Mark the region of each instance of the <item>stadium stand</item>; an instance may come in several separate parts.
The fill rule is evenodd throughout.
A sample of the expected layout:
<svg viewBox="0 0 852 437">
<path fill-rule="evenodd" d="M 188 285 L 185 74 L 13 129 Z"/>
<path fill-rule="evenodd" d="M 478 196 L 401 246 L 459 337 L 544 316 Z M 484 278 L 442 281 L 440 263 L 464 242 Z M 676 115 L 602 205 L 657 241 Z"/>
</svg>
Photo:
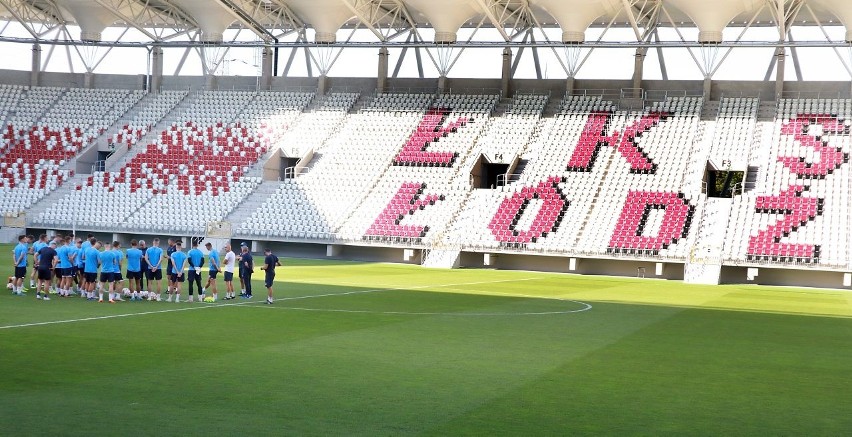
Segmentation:
<svg viewBox="0 0 852 437">
<path fill-rule="evenodd" d="M 375 95 L 362 111 L 339 119 L 341 124 L 332 128 L 339 132 L 316 149 L 314 156 L 305 173 L 298 178 L 285 180 L 277 191 L 240 228 L 245 234 L 253 236 L 275 236 L 285 238 L 331 238 L 341 224 L 369 191 L 388 166 L 404 140 L 410 136 L 433 98 L 432 94 L 400 94 L 389 93 Z M 357 238 L 361 235 L 357 234 L 348 238 Z M 285 140 L 284 149 L 289 147 Z"/>
<path fill-rule="evenodd" d="M 829 267 L 844 267 L 850 262 L 846 243 L 849 237 L 849 208 L 850 188 L 849 152 L 850 141 L 848 120 L 852 119 L 852 101 L 845 99 L 812 99 L 790 100 L 780 100 L 772 142 L 763 146 L 768 148 L 765 177 L 763 192 L 750 192 L 735 199 L 731 217 L 732 231 L 726 240 L 726 257 L 730 262 L 745 263 L 817 265 Z"/>
<path fill-rule="evenodd" d="M 15 214 L 23 211 L 68 180 L 75 172 L 65 166 L 81 151 L 92 143 L 105 129 L 126 112 L 142 98 L 143 92 L 112 89 L 68 89 L 52 87 L 29 88 L 14 107 L 16 115 L 9 117 L 2 134 L 3 146 L 0 150 L 3 160 L 0 164 L 0 188 L 4 194 L 0 203 L 0 213 Z M 14 106 L 9 105 L 7 112 Z M 19 93 L 13 91 L 13 96 Z"/>
<path fill-rule="evenodd" d="M 280 138 L 307 105 L 313 95 L 306 93 L 272 92 L 262 93 L 237 91 L 225 92 L 208 91 L 198 94 L 190 106 L 178 115 L 180 122 L 172 122 L 169 128 L 159 133 L 157 139 L 131 158 L 129 162 L 115 172 L 97 172 L 69 196 L 59 201 L 55 211 L 46 211 L 38 219 L 45 223 L 96 225 L 106 220 L 116 226 L 145 231 L 168 230 L 201 233 L 209 222 L 222 219 L 260 184 L 260 178 L 243 176 Z M 106 207 L 116 206 L 106 214 L 97 209 L 88 211 L 75 207 L 81 200 Z M 172 100 L 157 109 L 161 114 Z"/>
<path fill-rule="evenodd" d="M 520 180 L 497 190 L 475 190 L 453 226 L 452 236 L 445 237 L 445 244 L 461 237 L 462 243 L 480 249 L 496 249 L 538 253 L 619 254 L 683 257 L 686 245 L 680 234 L 692 219 L 694 207 L 679 190 L 683 181 L 684 162 L 689 156 L 689 150 L 674 145 L 690 143 L 698 124 L 697 116 L 701 105 L 700 99 L 671 100 L 641 113 L 611 112 L 613 104 L 596 97 L 565 96 L 558 115 L 544 122 L 539 140 L 529 145 L 529 165 Z M 638 210 L 626 209 L 619 215 L 623 205 L 642 205 Z M 613 233 L 613 229 L 633 234 L 632 238 Z M 573 148 L 563 148 L 563 144 L 575 144 Z M 669 216 L 678 220 L 663 220 Z"/>
<path fill-rule="evenodd" d="M 235 224 L 236 235 L 258 238 L 436 249 L 449 247 L 466 251 L 544 254 L 689 263 L 703 256 L 736 265 L 815 266 L 840 269 L 851 261 L 843 242 L 848 241 L 850 178 L 847 162 L 852 101 L 836 99 L 781 100 L 771 133 L 758 133 L 757 98 L 724 98 L 715 119 L 701 122 L 702 98 L 670 97 L 648 104 L 643 111 L 621 110 L 616 102 L 597 96 L 564 95 L 554 115 L 542 116 L 550 100 L 546 95 L 519 93 L 502 104 L 497 94 L 378 93 L 355 108 L 359 93 L 332 93 L 316 98 L 309 93 L 224 91 L 168 92 L 148 96 L 124 90 L 83 91 L 45 88 L 4 87 L 0 93 L 4 121 L 2 190 L 21 194 L 3 197 L 4 211 L 25 209 L 72 175 L 61 167 L 114 123 L 119 127 L 106 140 L 133 149 L 117 168 L 94 173 L 32 221 L 44 227 L 78 226 L 151 232 L 203 233 L 206 225 L 232 215 L 263 182 L 249 170 L 268 159 L 270 150 L 279 149 L 287 156 L 304 158 L 306 167 L 269 186 L 269 196 Z M 731 168 L 761 168 L 755 188 L 731 199 L 708 199 L 700 186 L 707 161 L 730 161 Z M 472 187 L 471 170 L 483 155 L 521 160 L 527 165 L 493 190 Z M 98 100 L 96 117 L 81 109 L 82 101 Z M 32 123 L 31 130 L 12 128 L 19 123 Z"/>
<path fill-rule="evenodd" d="M 341 233 L 352 238 L 360 238 L 370 241 L 382 241 L 412 243 L 422 243 L 427 234 L 438 238 L 461 205 L 470 189 L 469 174 L 459 170 L 465 168 L 464 159 L 476 159 L 470 151 L 489 122 L 490 115 L 499 100 L 499 95 L 440 95 L 434 102 L 383 176 L 379 183 L 345 225 Z"/>
<path fill-rule="evenodd" d="M 721 168 L 739 169 L 743 170 L 747 165 L 752 144 L 755 139 L 755 133 L 757 121 L 757 113 L 760 101 L 756 98 L 723 98 L 720 103 L 719 112 L 714 122 L 715 126 L 714 136 L 710 153 L 710 160 L 716 163 Z"/>
</svg>

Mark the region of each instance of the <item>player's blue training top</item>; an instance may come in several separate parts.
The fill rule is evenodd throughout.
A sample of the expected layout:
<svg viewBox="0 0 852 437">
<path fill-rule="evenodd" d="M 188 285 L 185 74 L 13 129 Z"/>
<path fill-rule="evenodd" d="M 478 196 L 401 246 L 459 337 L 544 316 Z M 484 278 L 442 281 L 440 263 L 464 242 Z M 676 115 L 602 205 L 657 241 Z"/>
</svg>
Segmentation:
<svg viewBox="0 0 852 437">
<path fill-rule="evenodd" d="M 95 248 L 90 246 L 85 252 L 86 257 L 84 271 L 86 273 L 98 273 L 98 264 L 100 252 Z"/>
<path fill-rule="evenodd" d="M 72 246 L 64 245 L 57 250 L 58 257 L 59 261 L 58 267 L 62 269 L 70 269 L 72 266 L 70 258 L 70 253 Z"/>
<path fill-rule="evenodd" d="M 141 272 L 141 263 L 143 254 L 141 250 L 137 248 L 132 248 L 127 250 L 126 256 L 127 258 L 127 272 Z"/>
<path fill-rule="evenodd" d="M 173 245 L 172 246 L 168 246 L 166 250 L 167 262 L 167 266 L 169 271 L 173 271 L 174 270 L 172 264 L 172 256 L 176 251 L 176 247 L 177 246 Z"/>
<path fill-rule="evenodd" d="M 178 270 L 181 266 L 185 267 L 185 262 L 189 256 L 187 254 L 181 251 L 175 251 L 172 255 L 173 266 L 172 267 L 172 273 L 177 275 Z"/>
<path fill-rule="evenodd" d="M 13 253 L 15 260 L 21 259 L 16 265 L 16 267 L 27 267 L 27 255 L 29 247 L 26 243 L 20 243 L 15 246 Z"/>
<path fill-rule="evenodd" d="M 113 269 L 115 264 L 115 253 L 111 250 L 105 250 L 99 253 L 98 257 L 101 265 L 101 273 L 114 273 Z"/>
<path fill-rule="evenodd" d="M 85 250 L 83 247 L 77 248 L 75 246 L 76 255 L 75 259 L 76 265 L 80 268 L 84 267 L 85 262 L 84 259 L 84 254 Z"/>
<path fill-rule="evenodd" d="M 146 252 L 150 265 L 161 269 L 163 251 L 160 247 L 153 247 L 148 248 Z"/>
<path fill-rule="evenodd" d="M 113 251 L 115 255 L 113 271 L 115 273 L 120 273 L 121 271 L 121 262 L 124 260 L 125 256 L 123 252 L 119 249 L 113 249 Z"/>
<path fill-rule="evenodd" d="M 203 262 L 204 257 L 203 252 L 197 248 L 194 248 L 189 251 L 188 256 L 190 263 L 190 267 L 201 267 Z"/>
<path fill-rule="evenodd" d="M 217 271 L 221 269 L 220 258 L 219 252 L 215 250 L 211 250 L 209 254 L 210 263 L 209 270 L 212 271 Z"/>
</svg>

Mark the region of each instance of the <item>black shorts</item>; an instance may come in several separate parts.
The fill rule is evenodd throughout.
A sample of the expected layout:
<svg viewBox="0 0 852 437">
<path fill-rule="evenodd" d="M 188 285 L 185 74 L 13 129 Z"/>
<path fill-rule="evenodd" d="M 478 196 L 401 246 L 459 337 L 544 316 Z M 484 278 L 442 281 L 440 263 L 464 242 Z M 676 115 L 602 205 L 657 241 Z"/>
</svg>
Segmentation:
<svg viewBox="0 0 852 437">
<path fill-rule="evenodd" d="M 119 272 L 117 273 L 113 273 L 113 281 L 115 282 L 119 282 L 124 280 L 123 275 Z"/>
<path fill-rule="evenodd" d="M 212 271 L 209 271 L 209 278 L 212 279 L 216 279 L 217 275 L 218 275 L 218 271 L 214 270 L 210 270 Z"/>
<path fill-rule="evenodd" d="M 127 279 L 142 279 L 142 272 L 140 271 L 135 271 L 137 272 L 131 271 L 127 271 Z"/>
<path fill-rule="evenodd" d="M 154 271 L 148 270 L 146 270 L 146 276 L 149 281 L 152 280 L 162 280 L 162 269 L 158 269 Z"/>
<path fill-rule="evenodd" d="M 228 271 L 224 272 L 224 276 L 223 277 L 225 282 L 232 282 L 233 280 L 233 272 L 226 272 Z"/>
<path fill-rule="evenodd" d="M 173 273 L 169 273 L 168 276 L 168 281 L 171 282 L 177 282 L 176 280 L 177 278 L 175 274 Z"/>
<path fill-rule="evenodd" d="M 185 282 L 186 276 L 186 274 L 176 275 L 178 274 L 172 274 L 172 282 L 182 283 Z"/>
<path fill-rule="evenodd" d="M 190 281 L 194 281 L 197 277 L 200 280 L 202 277 L 201 272 L 195 271 L 194 268 L 190 268 L 190 269 L 186 274 L 186 275 Z"/>
<path fill-rule="evenodd" d="M 15 269 L 14 274 L 15 278 L 21 279 L 26 277 L 27 268 L 25 267 L 15 267 Z"/>
<path fill-rule="evenodd" d="M 48 281 L 53 279 L 53 271 L 52 271 L 48 269 L 37 269 L 37 278 L 40 280 L 44 280 Z"/>
<path fill-rule="evenodd" d="M 74 276 L 73 269 L 74 268 L 62 268 L 60 273 L 61 277 L 70 277 Z"/>
<path fill-rule="evenodd" d="M 114 281 L 114 277 L 112 272 L 101 272 L 100 278 L 100 282 L 107 283 L 115 282 Z"/>
<path fill-rule="evenodd" d="M 97 282 L 97 273 L 91 273 L 88 272 L 84 273 L 84 280 L 89 283 L 93 283 Z"/>
<path fill-rule="evenodd" d="M 73 266 L 72 269 L 72 274 L 73 276 L 77 276 L 82 270 L 77 266 Z"/>
<path fill-rule="evenodd" d="M 272 287 L 273 283 L 274 283 L 275 275 L 273 274 L 267 274 L 265 277 L 265 287 L 269 288 Z"/>
</svg>

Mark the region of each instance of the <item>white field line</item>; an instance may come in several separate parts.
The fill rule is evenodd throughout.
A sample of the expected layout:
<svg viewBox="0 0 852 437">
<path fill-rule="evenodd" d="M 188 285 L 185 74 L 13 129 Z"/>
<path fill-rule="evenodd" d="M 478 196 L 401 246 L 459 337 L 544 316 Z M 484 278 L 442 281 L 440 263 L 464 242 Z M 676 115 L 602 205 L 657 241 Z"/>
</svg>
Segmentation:
<svg viewBox="0 0 852 437">
<path fill-rule="evenodd" d="M 0 326 L 0 330 L 71 323 L 102 320 L 148 315 L 215 308 L 244 305 L 264 302 L 261 297 L 261 300 L 244 302 L 229 304 L 205 305 L 195 305 L 188 307 L 120 314 L 73 319 L 19 324 Z M 541 278 L 523 278 L 518 279 L 449 284 L 439 285 L 429 285 L 410 287 L 379 288 L 338 293 L 332 293 L 317 295 L 312 295 L 280 298 L 275 300 L 279 301 L 298 300 L 315 298 L 363 294 L 383 291 L 406 290 L 415 290 L 432 288 L 453 287 L 459 286 L 528 281 L 535 280 Z"/>
<path fill-rule="evenodd" d="M 561 315 L 577 313 L 588 311 L 592 309 L 592 305 L 587 303 L 578 301 L 559 300 L 565 302 L 575 303 L 582 306 L 581 308 L 576 310 L 554 311 L 530 312 L 505 312 L 483 313 L 457 312 L 417 312 L 395 311 L 355 310 L 293 307 L 254 306 L 250 308 L 274 309 L 295 311 L 318 312 L 361 314 L 388 315 L 421 316 L 443 316 L 466 317 L 504 317 L 527 316 Z"/>
</svg>

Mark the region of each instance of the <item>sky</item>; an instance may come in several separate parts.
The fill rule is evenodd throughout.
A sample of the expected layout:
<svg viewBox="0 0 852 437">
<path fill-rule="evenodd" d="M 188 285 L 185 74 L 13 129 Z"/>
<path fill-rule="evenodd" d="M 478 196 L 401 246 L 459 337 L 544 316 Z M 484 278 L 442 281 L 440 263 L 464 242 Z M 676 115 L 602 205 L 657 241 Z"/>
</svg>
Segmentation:
<svg viewBox="0 0 852 437">
<path fill-rule="evenodd" d="M 147 73 L 147 51 L 139 48 L 77 48 L 44 45 L 42 57 L 46 71 L 69 72 L 69 58 L 74 72 L 86 71 L 82 58 L 92 64 L 103 57 L 95 69 L 95 73 L 139 75 Z M 566 64 L 568 59 L 586 59 L 576 76 L 580 79 L 628 79 L 632 77 L 634 49 L 583 49 L 568 53 L 563 49 L 538 49 L 543 77 L 550 79 L 563 79 L 568 76 L 559 60 Z M 798 52 L 803 79 L 807 81 L 850 81 L 850 75 L 840 58 L 848 64 L 852 63 L 852 48 L 839 49 L 840 57 L 830 48 L 801 48 Z M 739 48 L 731 51 L 713 76 L 714 80 L 763 80 L 773 54 L 773 48 Z M 375 77 L 377 72 L 377 49 L 346 49 L 337 54 L 338 49 L 314 48 L 313 57 L 319 60 L 337 59 L 330 69 L 329 77 Z M 500 78 L 503 49 L 495 48 L 465 49 L 458 58 L 448 76 L 460 78 Z M 237 48 L 219 54 L 224 60 L 219 74 L 246 76 L 259 75 L 259 49 Z M 665 49 L 664 57 L 669 80 L 699 80 L 704 77 L 687 49 Z M 4 68 L 30 70 L 31 45 L 16 43 L 0 43 L 0 51 L 6 60 Z M 633 30 L 628 28 L 613 28 L 602 35 L 603 29 L 593 28 L 586 32 L 586 40 L 625 41 L 634 40 Z M 649 50 L 645 63 L 645 80 L 663 79 L 657 50 Z M 164 75 L 174 75 L 184 54 L 185 49 L 165 49 L 164 54 Z M 531 50 L 524 50 L 514 78 L 523 79 L 536 77 Z M 178 74 L 195 76 L 203 74 L 201 56 L 193 49 Z M 795 27 L 792 32 L 796 41 L 824 41 L 825 37 L 818 27 Z M 778 38 L 775 27 L 751 28 L 743 39 L 747 41 L 770 41 Z M 108 28 L 103 33 L 103 40 L 116 40 L 125 32 L 124 38 L 128 40 L 146 40 L 136 29 Z M 375 41 L 375 37 L 366 29 L 338 31 L 338 40 Z M 413 50 L 409 50 L 400 68 L 399 77 L 418 77 L 417 66 Z M 304 50 L 299 48 L 289 76 L 308 76 Z M 454 60 L 461 49 L 429 49 L 433 58 Z M 248 30 L 229 30 L 224 39 L 254 40 L 255 36 Z M 495 29 L 482 28 L 474 36 L 476 40 L 499 40 L 500 36 Z M 426 77 L 438 77 L 438 70 L 425 52 L 421 51 Z M 832 40 L 843 40 L 846 29 L 837 25 L 824 27 Z M 722 57 L 726 52 L 712 53 L 711 49 L 694 49 L 693 53 L 700 61 L 705 57 Z M 390 51 L 389 66 L 392 73 L 403 50 L 393 47 Z M 3 35 L 28 36 L 17 23 L 11 23 Z M 673 29 L 660 28 L 661 40 L 678 39 Z M 742 28 L 727 28 L 724 40 L 735 40 Z M 283 49 L 280 54 L 279 71 L 283 71 L 291 50 Z M 786 65 L 786 80 L 795 80 L 794 64 L 790 61 Z M 697 29 L 683 28 L 685 39 L 697 40 Z M 475 29 L 461 29 L 457 40 L 467 41 Z M 546 29 L 551 40 L 560 39 L 559 29 Z M 433 36 L 429 29 L 420 29 L 421 37 L 428 42 Z M 70 35 L 79 37 L 79 29 L 69 25 Z M 544 37 L 537 33 L 536 38 L 541 41 Z M 776 77 L 773 70 L 770 79 Z"/>
</svg>

